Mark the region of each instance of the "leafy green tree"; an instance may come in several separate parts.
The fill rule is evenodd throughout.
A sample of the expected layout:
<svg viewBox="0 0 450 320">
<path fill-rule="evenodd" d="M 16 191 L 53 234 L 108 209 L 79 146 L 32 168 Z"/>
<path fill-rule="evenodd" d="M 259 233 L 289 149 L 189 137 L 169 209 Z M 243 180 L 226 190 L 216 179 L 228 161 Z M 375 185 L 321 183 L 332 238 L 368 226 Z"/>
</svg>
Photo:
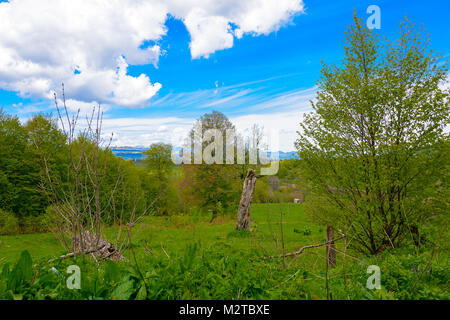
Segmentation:
<svg viewBox="0 0 450 320">
<path fill-rule="evenodd" d="M 15 207 L 16 199 L 20 193 L 19 189 L 23 167 L 21 165 L 21 158 L 24 152 L 26 143 L 26 135 L 17 117 L 13 117 L 6 115 L 2 110 L 0 113 L 0 195 L 0 207 L 6 210 L 17 211 Z"/>
<path fill-rule="evenodd" d="M 65 163 L 64 154 L 65 137 L 58 128 L 55 121 L 51 117 L 40 115 L 35 116 L 24 125 L 21 124 L 17 117 L 7 115 L 2 112 L 0 116 L 0 158 L 0 208 L 12 211 L 22 222 L 26 217 L 42 215 L 48 205 L 48 200 L 41 187 L 43 173 L 40 161 L 40 152 L 44 152 L 49 166 L 57 171 L 62 175 L 62 167 Z"/>
<path fill-rule="evenodd" d="M 360 251 L 375 254 L 387 247 L 398 247 L 426 221 L 435 214 L 426 204 L 426 199 L 434 196 L 448 160 L 443 155 L 448 144 L 448 136 L 444 131 L 449 122 L 449 90 L 444 88 L 447 77 L 447 66 L 429 47 L 429 40 L 407 20 L 401 24 L 400 38 L 394 42 L 381 41 L 374 31 L 367 29 L 355 14 L 354 23 L 346 33 L 345 57 L 340 67 L 323 65 L 317 100 L 313 105 L 314 112 L 305 117 L 296 145 L 301 159 L 302 177 L 311 193 L 307 198 L 311 211 L 326 223 L 347 232 L 354 246 Z"/>
<path fill-rule="evenodd" d="M 240 189 L 237 185 L 242 183 L 239 180 L 240 173 L 238 169 L 235 165 L 216 164 L 203 164 L 193 164 L 183 165 L 184 180 L 183 187 L 188 196 L 192 201 L 196 205 L 203 209 L 211 210 L 215 218 L 218 208 L 225 210 L 234 204 L 238 204 Z M 228 118 L 223 114 L 217 111 L 213 111 L 202 116 L 194 127 L 190 133 L 192 140 L 200 139 L 203 151 L 213 141 L 206 141 L 203 137 L 206 131 L 212 129 L 216 129 L 222 134 L 223 140 L 223 146 L 227 144 L 226 137 L 226 130 L 233 130 L 234 126 Z M 194 132 L 199 126 L 201 123 L 201 132 Z M 223 159 L 226 159 L 226 152 L 224 147 L 224 151 Z M 216 151 L 212 151 L 213 157 Z"/>
<path fill-rule="evenodd" d="M 170 173 L 170 171 L 173 167 L 173 162 L 171 156 L 172 151 L 172 147 L 170 144 L 160 143 L 153 143 L 144 153 L 145 156 L 144 163 L 147 169 L 149 169 L 152 174 L 156 175 L 157 178 L 161 180 L 167 180 Z"/>
<path fill-rule="evenodd" d="M 40 176 L 39 173 L 39 163 L 31 150 L 26 130 L 21 124 L 17 117 L 10 116 L 0 111 L 0 208 L 13 212 L 18 218 L 25 217 L 31 215 L 36 215 L 45 210 L 44 200 L 39 189 Z"/>
<path fill-rule="evenodd" d="M 171 157 L 172 151 L 172 147 L 170 144 L 160 143 L 154 143 L 144 153 L 145 157 L 144 162 L 147 178 L 144 182 L 144 187 L 147 193 L 147 199 L 153 199 L 151 205 L 153 210 L 159 215 L 167 215 L 174 209 L 172 205 L 175 201 L 175 193 L 170 183 L 171 181 L 174 165 Z"/>
<path fill-rule="evenodd" d="M 67 181 L 65 167 L 69 160 L 67 154 L 66 137 L 58 127 L 56 119 L 46 115 L 38 114 L 28 121 L 24 126 L 27 136 L 27 150 L 26 155 L 22 159 L 25 165 L 30 168 L 29 177 L 32 181 L 33 187 L 28 190 L 27 202 L 29 208 L 35 208 L 35 213 L 42 214 L 49 204 L 47 196 L 43 190 L 46 181 L 44 169 L 46 167 L 57 175 L 60 180 Z M 45 165 L 40 162 L 45 160 Z"/>
</svg>

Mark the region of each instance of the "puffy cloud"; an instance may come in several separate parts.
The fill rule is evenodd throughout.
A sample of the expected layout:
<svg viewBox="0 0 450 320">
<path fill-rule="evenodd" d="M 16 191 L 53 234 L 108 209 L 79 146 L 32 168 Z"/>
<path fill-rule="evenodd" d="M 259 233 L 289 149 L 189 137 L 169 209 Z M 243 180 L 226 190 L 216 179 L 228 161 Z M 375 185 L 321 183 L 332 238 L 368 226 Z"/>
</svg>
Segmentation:
<svg viewBox="0 0 450 320">
<path fill-rule="evenodd" d="M 183 20 L 191 36 L 191 54 L 193 58 L 207 57 L 216 51 L 232 47 L 234 36 L 240 38 L 245 34 L 261 35 L 276 31 L 282 26 L 290 21 L 294 15 L 304 11 L 304 5 L 302 0 L 248 0 L 244 1 L 240 0 L 219 1 L 211 0 L 188 0 L 182 1 L 170 0 L 171 13 Z"/>
<path fill-rule="evenodd" d="M 233 35 L 228 20 L 222 16 L 210 16 L 203 8 L 195 8 L 189 12 L 189 13 L 184 20 L 184 22 L 191 36 L 191 45 L 190 43 L 191 54 L 194 59 L 202 56 L 208 58 L 210 54 L 217 50 L 227 49 L 233 47 Z"/>
<path fill-rule="evenodd" d="M 303 0 L 231 0 L 227 1 L 203 0 L 13 0 L 0 4 L 0 29 L 2 33 L 0 40 L 0 88 L 17 92 L 24 97 L 51 97 L 51 91 L 58 88 L 61 82 L 65 82 L 75 100 L 94 101 L 128 107 L 142 106 L 162 88 L 160 83 L 152 83 L 148 75 L 132 76 L 127 74 L 127 65 L 156 64 L 162 51 L 157 42 L 167 33 L 165 22 L 169 13 L 184 22 L 191 36 L 190 46 L 192 58 L 207 57 L 216 51 L 232 47 L 234 37 L 240 38 L 245 34 L 260 35 L 275 31 L 290 21 L 294 15 L 303 11 Z"/>
<path fill-rule="evenodd" d="M 51 97 L 51 91 L 60 87 L 61 82 L 65 82 L 73 97 L 85 101 L 95 100 L 123 106 L 138 106 L 149 100 L 162 86 L 158 83 L 152 84 L 147 76 L 132 77 L 126 74 L 128 64 L 140 64 L 157 63 L 160 52 L 159 46 L 155 45 L 141 49 L 144 40 L 158 40 L 166 32 L 164 24 L 166 17 L 166 10 L 162 4 L 127 0 L 118 1 L 86 0 L 71 1 L 63 0 L 17 0 L 0 4 L 0 28 L 2 32 L 0 39 L 0 87 L 7 90 L 16 91 L 23 97 Z"/>
</svg>

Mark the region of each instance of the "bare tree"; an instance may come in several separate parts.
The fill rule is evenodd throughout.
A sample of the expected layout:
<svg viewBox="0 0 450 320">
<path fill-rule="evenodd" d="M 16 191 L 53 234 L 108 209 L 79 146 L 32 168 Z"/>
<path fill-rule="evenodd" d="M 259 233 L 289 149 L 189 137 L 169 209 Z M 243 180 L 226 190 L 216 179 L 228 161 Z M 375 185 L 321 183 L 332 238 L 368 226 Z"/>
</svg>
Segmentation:
<svg viewBox="0 0 450 320">
<path fill-rule="evenodd" d="M 65 134 L 69 160 L 66 169 L 66 175 L 62 177 L 54 172 L 48 164 L 48 159 L 40 152 L 44 173 L 41 185 L 49 199 L 55 214 L 54 233 L 66 249 L 72 252 L 62 257 L 70 257 L 85 254 L 89 254 L 96 259 L 100 258 L 118 260 L 124 260 L 121 251 L 131 240 L 131 229 L 149 209 L 137 214 L 137 198 L 133 190 L 125 190 L 121 198 L 121 203 L 117 203 L 117 192 L 123 183 L 124 177 L 119 163 L 116 174 L 107 171 L 106 161 L 102 161 L 102 148 L 109 147 L 113 136 L 106 141 L 102 138 L 102 121 L 103 115 L 100 105 L 93 108 L 91 114 L 86 117 L 86 126 L 78 131 L 80 110 L 71 115 L 67 107 L 63 84 L 62 89 L 62 100 L 58 101 L 56 93 L 54 94 L 55 104 L 62 130 Z M 101 238 L 103 234 L 105 227 L 113 222 L 119 226 L 115 239 L 115 245 Z M 104 180 L 108 175 L 116 177 L 111 191 L 104 190 Z M 123 203 L 127 196 L 133 205 L 131 211 L 125 214 Z"/>
</svg>

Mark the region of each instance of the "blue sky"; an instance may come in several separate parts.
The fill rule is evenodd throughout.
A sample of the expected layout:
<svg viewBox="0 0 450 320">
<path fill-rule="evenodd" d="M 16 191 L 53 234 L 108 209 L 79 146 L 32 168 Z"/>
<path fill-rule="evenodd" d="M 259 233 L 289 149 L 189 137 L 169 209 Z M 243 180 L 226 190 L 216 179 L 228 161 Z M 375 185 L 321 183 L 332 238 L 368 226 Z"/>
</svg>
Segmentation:
<svg viewBox="0 0 450 320">
<path fill-rule="evenodd" d="M 339 63 L 343 56 L 344 31 L 352 21 L 353 9 L 365 21 L 370 15 L 365 12 L 369 5 L 378 5 L 381 10 L 381 28 L 378 32 L 392 40 L 397 37 L 399 24 L 406 14 L 413 23 L 422 24 L 431 35 L 433 49 L 447 56 L 450 52 L 450 29 L 448 25 L 450 10 L 450 1 L 374 1 L 348 0 L 344 1 L 304 0 L 301 8 L 275 26 L 268 26 L 266 31 L 261 34 L 251 29 L 241 37 L 232 37 L 232 44 L 223 49 L 207 48 L 208 52 L 202 56 L 195 56 L 190 45 L 207 30 L 188 31 L 190 9 L 169 9 L 163 22 L 165 30 L 156 36 L 150 35 L 140 45 L 140 49 L 156 48 L 160 50 L 150 58 L 129 58 L 136 52 L 124 50 L 121 55 L 126 63 L 125 73 L 132 80 L 144 75 L 149 79 L 136 85 L 137 95 L 146 90 L 147 94 L 132 102 L 128 96 L 118 99 L 100 95 L 81 85 L 74 90 L 66 84 L 67 97 L 72 100 L 75 109 L 80 106 L 84 110 L 97 101 L 105 105 L 105 131 L 115 131 L 117 145 L 144 145 L 161 140 L 168 140 L 178 128 L 180 132 L 192 125 L 193 120 L 212 110 L 218 110 L 228 115 L 240 130 L 244 130 L 255 122 L 269 130 L 281 131 L 279 148 L 285 151 L 294 149 L 293 144 L 302 113 L 310 110 L 309 100 L 314 98 L 315 84 L 320 76 L 321 59 L 328 64 Z M 0 40 L 0 59 L 2 50 L 14 49 L 24 60 L 28 59 L 41 67 L 39 77 L 42 81 L 21 83 L 0 66 L 0 107 L 10 114 L 16 114 L 24 121 L 38 112 L 53 112 L 54 108 L 46 90 L 60 90 L 55 86 L 65 66 L 66 60 L 48 58 L 35 52 L 21 53 L 22 44 Z M 46 36 L 39 45 L 32 42 L 40 40 L 39 35 L 31 37 L 17 25 L 12 25 L 7 32 L 22 32 L 27 46 L 50 46 L 55 43 Z M 120 47 L 111 51 L 98 49 L 98 59 L 114 60 Z M 111 66 L 99 63 L 94 72 L 105 72 Z M 35 81 L 37 75 L 24 72 L 26 76 Z M 25 14 L 27 9 L 16 7 L 18 14 Z M 127 82 L 124 91 L 132 91 L 131 82 Z M 72 67 L 75 73 L 83 73 L 83 68 Z M 27 85 L 36 88 L 28 92 L 22 87 Z M 44 29 L 51 33 L 59 26 L 56 21 L 53 29 Z M 265 27 L 264 15 L 258 25 Z M 131 47 L 134 43 L 125 43 L 122 48 Z M 42 30 L 42 23 L 37 20 L 38 30 Z M 68 79 L 75 86 L 79 84 L 74 79 Z M 89 51 L 96 44 L 89 41 Z M 240 27 L 229 22 L 231 29 Z M 77 39 L 83 40 L 83 35 L 76 34 Z M 112 45 L 98 42 L 100 47 Z M 66 32 L 78 32 L 76 28 Z M 76 56 L 67 61 L 76 61 Z M 122 88 L 113 88 L 119 92 Z"/>
</svg>

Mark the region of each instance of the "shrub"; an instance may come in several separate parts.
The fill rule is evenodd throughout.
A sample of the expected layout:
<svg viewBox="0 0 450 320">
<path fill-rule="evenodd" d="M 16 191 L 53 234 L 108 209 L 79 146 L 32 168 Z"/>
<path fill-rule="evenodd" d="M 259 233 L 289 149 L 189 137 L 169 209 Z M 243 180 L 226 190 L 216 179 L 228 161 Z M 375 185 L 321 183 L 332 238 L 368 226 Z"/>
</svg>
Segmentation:
<svg viewBox="0 0 450 320">
<path fill-rule="evenodd" d="M 0 235 L 10 235 L 17 234 L 19 231 L 19 225 L 18 220 L 13 213 L 0 209 Z"/>
</svg>

